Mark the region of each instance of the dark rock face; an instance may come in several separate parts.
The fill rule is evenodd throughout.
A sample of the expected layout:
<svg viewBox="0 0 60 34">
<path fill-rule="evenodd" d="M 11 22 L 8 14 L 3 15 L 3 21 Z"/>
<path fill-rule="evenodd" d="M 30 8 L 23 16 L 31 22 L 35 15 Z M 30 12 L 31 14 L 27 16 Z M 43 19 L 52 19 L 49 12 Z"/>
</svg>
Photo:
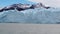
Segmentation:
<svg viewBox="0 0 60 34">
<path fill-rule="evenodd" d="M 15 9 L 19 11 L 25 10 L 29 9 L 40 8 L 42 7 L 47 9 L 51 7 L 46 7 L 41 3 L 33 4 L 35 5 L 24 4 L 18 3 L 20 4 L 13 4 L 9 6 L 5 7 L 1 9 L 0 8 L 0 12 L 6 11 L 9 10 L 14 10 Z"/>
</svg>

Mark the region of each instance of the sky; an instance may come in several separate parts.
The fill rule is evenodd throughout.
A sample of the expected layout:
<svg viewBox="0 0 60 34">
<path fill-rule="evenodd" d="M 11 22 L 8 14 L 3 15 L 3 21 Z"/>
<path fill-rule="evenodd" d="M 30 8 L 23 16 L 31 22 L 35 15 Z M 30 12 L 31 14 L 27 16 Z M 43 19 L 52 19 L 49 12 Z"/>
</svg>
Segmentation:
<svg viewBox="0 0 60 34">
<path fill-rule="evenodd" d="M 21 3 L 25 4 L 23 3 L 27 4 L 31 4 L 35 3 L 27 0 L 1 0 L 0 3 L 0 8 L 3 7 L 8 6 L 14 4 Z"/>
<path fill-rule="evenodd" d="M 34 1 L 30 0 L 28 1 L 36 2 L 36 3 L 40 2 L 48 6 L 55 7 L 60 7 L 60 0 L 32 0 Z"/>
<path fill-rule="evenodd" d="M 0 8 L 6 6 L 13 4 L 21 3 L 30 4 L 36 3 L 40 2 L 47 6 L 56 7 L 60 7 L 60 0 L 1 0 L 0 3 Z"/>
</svg>

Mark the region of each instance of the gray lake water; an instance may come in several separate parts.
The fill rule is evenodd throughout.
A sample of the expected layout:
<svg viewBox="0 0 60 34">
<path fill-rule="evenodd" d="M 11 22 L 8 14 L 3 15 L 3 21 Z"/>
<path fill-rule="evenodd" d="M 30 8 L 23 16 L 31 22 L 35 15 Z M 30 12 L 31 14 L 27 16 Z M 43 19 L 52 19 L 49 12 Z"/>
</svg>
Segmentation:
<svg viewBox="0 0 60 34">
<path fill-rule="evenodd" d="M 60 25 L 58 24 L 21 24 L 9 23 L 11 24 L 7 23 L 0 23 L 0 34 L 60 34 Z"/>
</svg>

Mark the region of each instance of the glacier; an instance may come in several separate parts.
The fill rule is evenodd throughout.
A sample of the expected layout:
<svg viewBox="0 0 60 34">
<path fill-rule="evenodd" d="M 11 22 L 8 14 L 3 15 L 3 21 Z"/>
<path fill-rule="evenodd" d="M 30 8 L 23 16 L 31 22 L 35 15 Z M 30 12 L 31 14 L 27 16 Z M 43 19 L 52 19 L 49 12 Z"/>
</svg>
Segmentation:
<svg viewBox="0 0 60 34">
<path fill-rule="evenodd" d="M 10 10 L 2 12 L 0 12 L 0 23 L 16 23 L 29 24 L 60 24 L 60 8 L 52 8 L 48 9 L 42 8 L 36 8 L 34 9 L 29 9 L 21 11 L 14 10 Z"/>
</svg>

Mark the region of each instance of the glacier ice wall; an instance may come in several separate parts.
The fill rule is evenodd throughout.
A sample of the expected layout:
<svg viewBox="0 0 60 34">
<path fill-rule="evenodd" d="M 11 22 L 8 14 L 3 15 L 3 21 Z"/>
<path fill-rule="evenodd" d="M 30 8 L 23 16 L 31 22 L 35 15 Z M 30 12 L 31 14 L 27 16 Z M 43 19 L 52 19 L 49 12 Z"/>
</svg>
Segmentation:
<svg viewBox="0 0 60 34">
<path fill-rule="evenodd" d="M 27 24 L 25 23 L 38 24 L 59 24 L 60 22 L 60 9 L 55 8 L 57 9 L 52 8 L 48 9 L 40 8 L 36 8 L 34 9 L 30 9 L 22 11 L 20 11 L 20 12 L 16 10 L 12 10 L 6 11 L 0 13 L 0 23 L 4 23 L 2 22 L 7 23 L 22 23 Z"/>
</svg>

